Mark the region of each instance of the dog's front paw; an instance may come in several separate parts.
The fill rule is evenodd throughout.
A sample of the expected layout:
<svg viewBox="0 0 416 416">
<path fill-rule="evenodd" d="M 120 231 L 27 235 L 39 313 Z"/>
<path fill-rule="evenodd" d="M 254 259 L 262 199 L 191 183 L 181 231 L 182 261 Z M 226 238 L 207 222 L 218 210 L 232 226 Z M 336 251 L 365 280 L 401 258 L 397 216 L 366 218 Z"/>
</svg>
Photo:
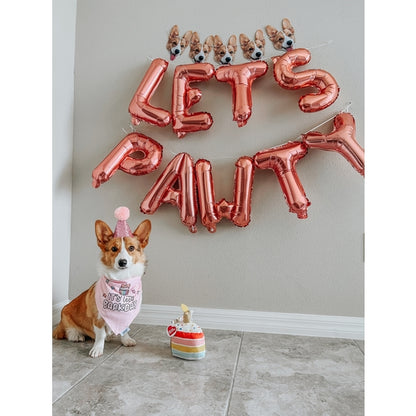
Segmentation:
<svg viewBox="0 0 416 416">
<path fill-rule="evenodd" d="M 93 357 L 91 358 L 96 358 L 104 354 L 103 353 L 104 348 L 102 346 L 98 346 L 94 345 L 92 349 L 89 352 L 89 356 Z"/>
<path fill-rule="evenodd" d="M 134 346 L 136 345 L 136 341 L 132 338 L 126 334 L 127 335 L 122 336 L 121 339 L 122 344 L 127 347 Z"/>
</svg>

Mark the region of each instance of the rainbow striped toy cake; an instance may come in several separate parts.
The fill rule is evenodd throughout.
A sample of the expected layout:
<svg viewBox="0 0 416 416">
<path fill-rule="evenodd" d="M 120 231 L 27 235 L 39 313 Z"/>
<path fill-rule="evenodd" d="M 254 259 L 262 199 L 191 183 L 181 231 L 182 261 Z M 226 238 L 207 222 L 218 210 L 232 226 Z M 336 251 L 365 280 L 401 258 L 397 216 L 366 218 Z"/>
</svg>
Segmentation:
<svg viewBox="0 0 416 416">
<path fill-rule="evenodd" d="M 190 320 L 192 312 L 184 305 L 181 306 L 184 311 L 184 317 L 171 322 L 170 326 L 167 329 L 167 334 L 171 337 L 170 344 L 172 355 L 176 357 L 188 360 L 198 360 L 205 357 L 205 338 L 202 329 L 195 323 Z"/>
</svg>

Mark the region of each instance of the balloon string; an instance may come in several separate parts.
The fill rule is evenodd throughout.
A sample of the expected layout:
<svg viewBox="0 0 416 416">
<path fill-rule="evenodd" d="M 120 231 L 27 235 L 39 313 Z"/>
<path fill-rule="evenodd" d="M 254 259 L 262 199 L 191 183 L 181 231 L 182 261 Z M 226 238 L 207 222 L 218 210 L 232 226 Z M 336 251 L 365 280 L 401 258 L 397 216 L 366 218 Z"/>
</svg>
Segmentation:
<svg viewBox="0 0 416 416">
<path fill-rule="evenodd" d="M 139 131 L 135 128 L 139 127 L 141 120 L 138 120 L 136 125 L 133 125 L 130 121 L 129 126 L 130 132 L 128 132 L 125 128 L 121 128 L 122 132 L 127 135 L 131 133 L 136 133 Z"/>
<path fill-rule="evenodd" d="M 352 103 L 351 101 L 348 101 L 342 109 L 337 112 L 336 112 L 329 118 L 305 132 L 299 135 L 295 140 L 301 140 L 303 136 L 304 135 L 311 131 L 313 131 L 329 122 L 333 120 L 335 116 L 339 114 L 344 112 L 348 112 L 350 107 L 351 107 Z M 215 158 L 214 161 L 235 159 L 235 156 L 227 156 L 223 157 Z M 131 132 L 137 132 L 136 127 L 138 127 L 141 121 L 138 121 L 138 124 L 136 125 L 129 124 L 129 129 L 130 127 Z M 170 149 L 169 153 L 174 156 L 178 156 L 178 153 L 171 150 Z M 127 135 L 128 133 L 126 129 L 122 127 L 122 131 Z"/>
<path fill-rule="evenodd" d="M 352 104 L 352 102 L 350 100 L 341 110 L 333 114 L 333 116 L 332 116 L 321 123 L 313 127 L 307 131 L 299 135 L 295 140 L 299 140 L 301 139 L 303 135 L 307 134 L 309 132 L 313 131 L 329 122 L 333 120 L 335 116 L 339 114 L 344 112 L 348 112 L 350 107 Z"/>
<path fill-rule="evenodd" d="M 304 49 L 310 50 L 315 49 L 326 46 L 332 43 L 333 41 L 334 40 L 329 40 L 320 44 L 308 47 L 309 46 L 303 46 Z M 282 56 L 288 52 L 285 50 L 276 50 L 277 54 L 280 56 Z M 299 47 L 297 45 L 295 49 Z M 301 47 L 300 45 L 299 48 Z M 269 58 L 264 58 L 267 59 Z M 271 59 L 270 57 L 269 59 Z"/>
<path fill-rule="evenodd" d="M 326 41 L 320 44 L 314 46 L 308 47 L 304 47 L 309 50 L 310 49 L 316 49 L 321 47 L 326 46 L 332 43 L 333 41 L 334 40 L 330 40 Z"/>
</svg>

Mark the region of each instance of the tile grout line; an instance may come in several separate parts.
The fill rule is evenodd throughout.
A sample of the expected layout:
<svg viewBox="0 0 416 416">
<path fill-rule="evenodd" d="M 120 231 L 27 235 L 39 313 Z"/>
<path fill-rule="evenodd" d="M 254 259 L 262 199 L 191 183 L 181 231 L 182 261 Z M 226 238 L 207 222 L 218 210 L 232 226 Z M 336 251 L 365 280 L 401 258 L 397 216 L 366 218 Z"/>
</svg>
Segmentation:
<svg viewBox="0 0 416 416">
<path fill-rule="evenodd" d="M 121 348 L 121 345 L 120 345 L 111 353 L 99 364 L 82 377 L 72 386 L 56 399 L 54 400 L 52 404 L 54 404 L 56 403 L 73 389 L 79 384 L 87 377 L 95 371 L 109 358 L 117 351 Z"/>
<path fill-rule="evenodd" d="M 233 371 L 230 389 L 229 395 L 227 399 L 227 405 L 225 411 L 224 416 L 228 415 L 232 397 L 235 379 L 239 362 L 240 355 L 243 341 L 244 337 L 244 331 L 242 331 L 241 334 L 241 338 L 239 347 Z"/>
<path fill-rule="evenodd" d="M 112 352 L 99 364 L 82 377 L 72 386 L 58 397 L 52 402 L 52 405 L 56 403 L 71 391 L 87 377 L 94 372 L 113 355 L 123 346 L 121 344 Z M 136 335 L 144 328 L 140 328 L 133 334 Z"/>
<path fill-rule="evenodd" d="M 363 349 L 362 349 L 357 341 L 358 340 L 354 340 L 353 339 L 354 343 L 363 355 L 364 357 L 365 355 L 365 353 Z"/>
</svg>

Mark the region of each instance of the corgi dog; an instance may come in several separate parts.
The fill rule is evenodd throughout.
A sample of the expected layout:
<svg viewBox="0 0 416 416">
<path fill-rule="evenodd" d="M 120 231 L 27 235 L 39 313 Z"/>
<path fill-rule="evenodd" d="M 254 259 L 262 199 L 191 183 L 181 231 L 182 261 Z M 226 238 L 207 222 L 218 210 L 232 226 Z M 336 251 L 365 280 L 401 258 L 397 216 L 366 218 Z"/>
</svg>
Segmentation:
<svg viewBox="0 0 416 416">
<path fill-rule="evenodd" d="M 237 39 L 235 35 L 231 35 L 226 46 L 218 35 L 214 35 L 214 59 L 217 63 L 222 64 L 230 64 L 234 61 L 235 55 L 237 48 Z"/>
<path fill-rule="evenodd" d="M 187 31 L 181 38 L 179 35 L 179 30 L 177 25 L 174 25 L 171 30 L 169 35 L 168 40 L 166 47 L 170 54 L 170 60 L 174 60 L 177 56 L 181 55 L 189 44 L 192 35 L 192 31 Z"/>
<path fill-rule="evenodd" d="M 284 49 L 282 50 L 289 51 L 295 48 L 295 31 L 289 19 L 285 18 L 282 21 L 282 27 L 283 31 L 279 31 L 275 28 L 269 25 L 265 28 L 267 34 L 275 49 L 279 50 Z"/>
<path fill-rule="evenodd" d="M 125 346 L 134 346 L 137 342 L 128 335 L 128 327 L 139 312 L 142 298 L 141 278 L 145 272 L 146 258 L 143 249 L 147 246 L 151 229 L 151 224 L 150 220 L 144 220 L 132 234 L 126 222 L 119 219 L 115 232 L 103 221 L 97 220 L 95 224 L 95 231 L 98 245 L 101 251 L 97 267 L 100 279 L 63 308 L 61 314 L 61 320 L 54 330 L 52 335 L 56 339 L 66 339 L 76 342 L 85 340 L 85 335 L 95 340 L 89 354 L 93 358 L 103 355 L 105 338 L 113 334 L 121 334 L 121 343 Z"/>
<path fill-rule="evenodd" d="M 253 41 L 248 38 L 245 34 L 240 34 L 239 38 L 241 49 L 242 49 L 244 58 L 251 60 L 258 60 L 262 58 L 264 54 L 265 41 L 263 31 L 259 29 L 255 33 L 255 40 Z"/>
<path fill-rule="evenodd" d="M 213 47 L 213 36 L 211 35 L 207 37 L 203 45 L 200 41 L 199 35 L 197 32 L 193 32 L 190 41 L 190 51 L 189 55 L 192 60 L 196 63 L 200 63 L 204 62 L 211 51 Z"/>
</svg>

